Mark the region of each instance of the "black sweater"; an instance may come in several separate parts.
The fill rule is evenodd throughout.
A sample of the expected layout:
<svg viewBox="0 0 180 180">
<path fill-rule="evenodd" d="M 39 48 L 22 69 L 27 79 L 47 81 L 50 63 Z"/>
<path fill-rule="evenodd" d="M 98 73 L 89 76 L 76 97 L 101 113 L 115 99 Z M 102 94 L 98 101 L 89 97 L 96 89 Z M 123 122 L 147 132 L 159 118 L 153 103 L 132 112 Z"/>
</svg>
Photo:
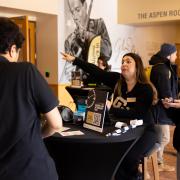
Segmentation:
<svg viewBox="0 0 180 180">
<path fill-rule="evenodd" d="M 114 95 L 114 99 L 113 104 L 110 110 L 110 113 L 112 113 L 116 119 L 129 119 L 127 120 L 136 119 L 143 119 L 145 124 L 146 123 L 152 123 L 150 119 L 152 118 L 147 118 L 152 102 L 153 98 L 153 92 L 151 86 L 147 84 L 136 83 L 135 87 L 129 92 L 127 94 L 127 86 L 125 82 L 124 81 L 121 87 L 121 98 L 116 94 Z M 107 72 L 97 67 L 96 65 L 85 62 L 77 58 L 76 58 L 73 64 L 78 66 L 86 72 L 93 76 L 98 80 L 96 81 L 100 81 L 113 89 L 115 88 L 116 84 L 120 78 L 121 74 L 116 72 Z"/>
</svg>

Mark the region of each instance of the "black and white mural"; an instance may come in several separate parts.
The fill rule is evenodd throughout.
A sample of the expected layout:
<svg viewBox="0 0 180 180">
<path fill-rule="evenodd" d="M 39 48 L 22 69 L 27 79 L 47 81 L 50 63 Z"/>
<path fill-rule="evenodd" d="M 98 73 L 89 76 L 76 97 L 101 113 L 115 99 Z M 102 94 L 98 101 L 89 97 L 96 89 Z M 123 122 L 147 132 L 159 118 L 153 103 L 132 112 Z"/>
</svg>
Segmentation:
<svg viewBox="0 0 180 180">
<path fill-rule="evenodd" d="M 87 61 L 87 57 L 90 43 L 94 37 L 100 35 L 101 39 L 100 48 L 100 55 L 104 57 L 108 62 L 111 57 L 112 52 L 112 48 L 111 43 L 109 36 L 107 28 L 104 21 L 102 17 L 92 18 L 91 19 L 91 14 L 95 1 L 91 0 L 65 0 L 65 20 L 66 24 L 65 29 L 65 34 L 66 38 L 64 44 L 64 46 L 65 52 L 69 53 L 77 57 L 79 57 L 83 60 Z M 66 62 L 63 69 L 62 76 L 61 75 L 62 81 L 66 82 L 70 80 L 71 76 L 71 72 L 75 70 L 78 67 L 74 67 L 71 63 Z"/>
<path fill-rule="evenodd" d="M 81 58 L 86 61 L 88 60 L 87 56 L 89 49 L 89 45 L 93 38 L 99 35 L 101 36 L 100 55 L 104 57 L 108 62 L 109 65 L 111 65 L 111 70 L 120 72 L 121 59 L 124 54 L 128 52 L 136 51 L 134 40 L 134 28 L 130 26 L 122 25 L 117 24 L 117 1 L 115 0 L 107 1 L 109 0 L 64 0 L 64 37 L 63 51 L 67 52 L 73 55 Z M 68 62 L 60 61 L 59 65 L 60 69 L 59 80 L 60 83 L 65 83 L 70 82 L 71 78 L 71 72 L 77 70 L 75 66 Z"/>
</svg>

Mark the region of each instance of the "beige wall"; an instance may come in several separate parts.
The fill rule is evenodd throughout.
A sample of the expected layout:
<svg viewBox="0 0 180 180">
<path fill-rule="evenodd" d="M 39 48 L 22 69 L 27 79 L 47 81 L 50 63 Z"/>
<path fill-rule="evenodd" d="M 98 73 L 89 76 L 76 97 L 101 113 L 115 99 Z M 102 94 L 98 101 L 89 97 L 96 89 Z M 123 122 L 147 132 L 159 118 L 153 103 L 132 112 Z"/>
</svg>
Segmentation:
<svg viewBox="0 0 180 180">
<path fill-rule="evenodd" d="M 50 84 L 58 84 L 58 34 L 57 29 L 58 31 L 57 24 L 57 16 L 55 15 L 51 15 L 43 14 L 37 17 L 37 29 L 36 33 L 37 41 L 37 66 L 40 71 L 42 74 Z M 49 78 L 46 78 L 45 76 L 45 72 L 48 71 L 49 71 L 50 75 Z"/>
<path fill-rule="evenodd" d="M 165 42 L 170 43 L 176 43 L 180 42 L 180 38 L 179 27 L 177 24 L 173 23 L 168 23 L 164 24 L 160 24 L 145 26 L 136 26 L 134 32 L 135 46 L 136 52 L 137 52 L 141 55 L 145 66 L 148 66 L 148 62 L 151 56 L 156 53 L 159 49 L 161 44 Z M 179 36 L 178 34 L 179 32 Z"/>
<path fill-rule="evenodd" d="M 176 28 L 177 31 L 176 36 L 177 41 L 178 39 L 177 43 L 180 43 L 180 22 L 177 26 L 177 30 Z"/>
<path fill-rule="evenodd" d="M 178 0 L 130 0 L 118 0 L 118 23 L 127 24 L 139 23 L 154 22 L 164 21 L 179 20 L 180 18 L 180 1 Z"/>
<path fill-rule="evenodd" d="M 59 0 L 28 0 L 0 0 L 0 6 L 11 8 L 19 9 L 24 10 L 39 12 L 44 13 L 54 14 L 58 14 L 59 12 Z"/>
</svg>

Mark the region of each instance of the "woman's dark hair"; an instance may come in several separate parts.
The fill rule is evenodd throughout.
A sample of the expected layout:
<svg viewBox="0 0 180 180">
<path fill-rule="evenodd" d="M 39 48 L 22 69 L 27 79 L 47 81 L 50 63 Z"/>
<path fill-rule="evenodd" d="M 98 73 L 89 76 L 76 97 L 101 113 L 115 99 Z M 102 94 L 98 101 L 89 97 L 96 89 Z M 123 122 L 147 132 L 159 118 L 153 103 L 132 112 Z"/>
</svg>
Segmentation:
<svg viewBox="0 0 180 180">
<path fill-rule="evenodd" d="M 110 71 L 111 67 L 112 66 L 108 65 L 108 63 L 104 56 L 99 56 L 98 61 L 102 61 L 102 63 L 105 68 L 104 70 L 106 71 Z"/>
<path fill-rule="evenodd" d="M 6 54 L 7 51 L 11 51 L 10 50 L 12 46 L 12 45 L 16 45 L 17 49 L 21 48 L 23 43 L 25 39 L 23 35 L 20 31 L 19 27 L 11 20 L 8 18 L 4 17 L 0 17 L 0 54 Z"/>
<path fill-rule="evenodd" d="M 108 65 L 107 61 L 101 58 L 98 58 L 98 61 L 102 61 L 102 63 L 105 68 L 104 69 L 105 71 L 109 71 L 110 70 L 110 66 Z"/>
</svg>

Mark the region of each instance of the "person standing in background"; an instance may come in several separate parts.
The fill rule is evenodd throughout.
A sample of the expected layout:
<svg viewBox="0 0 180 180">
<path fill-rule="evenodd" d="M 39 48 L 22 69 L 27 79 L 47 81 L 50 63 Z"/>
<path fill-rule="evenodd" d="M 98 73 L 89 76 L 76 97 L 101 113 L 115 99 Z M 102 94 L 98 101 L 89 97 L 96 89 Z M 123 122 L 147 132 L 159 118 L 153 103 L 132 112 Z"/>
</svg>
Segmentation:
<svg viewBox="0 0 180 180">
<path fill-rule="evenodd" d="M 153 65 L 151 72 L 150 77 L 151 82 L 153 83 L 157 90 L 159 99 L 158 104 L 154 106 L 153 111 L 154 116 L 156 123 L 156 127 L 159 133 L 159 137 L 160 149 L 158 152 L 158 157 L 159 171 L 173 171 L 176 169 L 175 168 L 165 164 L 163 159 L 163 155 L 165 146 L 169 143 L 170 139 L 170 126 L 168 126 L 173 124 L 172 119 L 168 117 L 165 109 L 162 103 L 161 99 L 169 98 L 173 99 L 177 98 L 178 92 L 178 79 L 176 69 L 175 61 L 177 57 L 177 51 L 175 45 L 166 43 L 164 43 L 163 45 L 162 43 L 160 50 L 157 54 L 153 55 L 150 61 L 149 62 L 150 65 Z"/>
<path fill-rule="evenodd" d="M 68 36 L 65 41 L 64 48 L 65 46 L 65 52 L 82 59 L 87 60 L 87 56 L 89 48 L 90 43 L 93 38 L 99 35 L 101 36 L 101 38 L 100 55 L 104 54 L 103 55 L 104 58 L 107 62 L 110 58 L 112 53 L 112 49 L 110 40 L 106 26 L 103 19 L 102 18 L 96 19 L 92 19 L 90 18 L 90 14 L 92 6 L 92 0 L 91 0 L 90 5 L 88 10 L 88 8 L 86 0 L 67 0 L 67 3 L 74 22 L 76 26 L 76 27 L 72 33 L 68 35 Z M 71 77 L 71 72 L 75 70 L 76 67 L 71 64 L 71 63 L 67 62 L 64 67 L 62 75 L 62 81 L 69 81 Z"/>
<path fill-rule="evenodd" d="M 49 155 L 45 146 L 42 138 L 50 136 L 56 132 L 61 131 L 62 125 L 62 120 L 57 107 L 58 101 L 50 89 L 47 83 L 35 66 L 27 62 L 17 62 L 22 45 L 24 41 L 24 37 L 19 28 L 14 22 L 7 18 L 0 17 L 0 90 L 1 94 L 0 99 L 0 180 L 58 180 L 58 178 L 54 162 Z M 46 121 L 41 129 L 40 118 L 40 113 L 45 114 Z"/>
</svg>

